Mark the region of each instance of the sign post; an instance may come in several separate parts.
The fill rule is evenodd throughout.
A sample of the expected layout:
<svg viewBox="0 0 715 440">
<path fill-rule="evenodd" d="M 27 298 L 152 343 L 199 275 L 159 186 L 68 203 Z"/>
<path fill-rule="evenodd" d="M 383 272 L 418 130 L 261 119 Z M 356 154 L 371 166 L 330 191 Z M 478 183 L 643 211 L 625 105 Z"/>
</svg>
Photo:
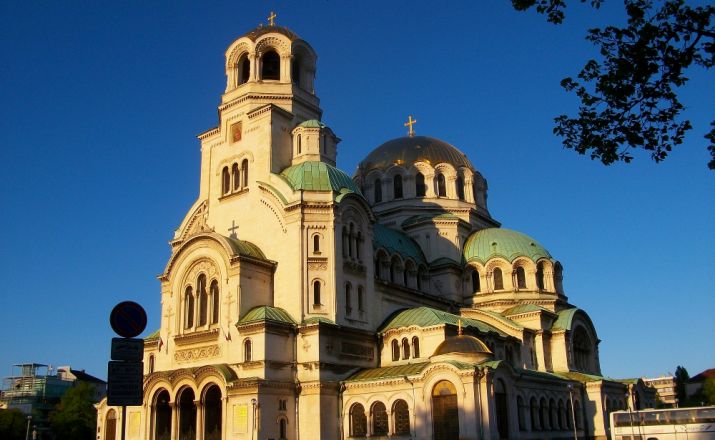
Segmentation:
<svg viewBox="0 0 715 440">
<path fill-rule="evenodd" d="M 121 440 L 125 440 L 126 420 L 126 406 L 141 406 L 143 402 L 143 340 L 135 338 L 146 328 L 147 318 L 145 310 L 137 303 L 130 301 L 124 301 L 115 306 L 110 315 L 110 324 L 112 328 L 121 338 L 113 338 L 111 346 L 111 360 L 108 365 L 107 405 L 112 406 L 122 406 Z"/>
</svg>

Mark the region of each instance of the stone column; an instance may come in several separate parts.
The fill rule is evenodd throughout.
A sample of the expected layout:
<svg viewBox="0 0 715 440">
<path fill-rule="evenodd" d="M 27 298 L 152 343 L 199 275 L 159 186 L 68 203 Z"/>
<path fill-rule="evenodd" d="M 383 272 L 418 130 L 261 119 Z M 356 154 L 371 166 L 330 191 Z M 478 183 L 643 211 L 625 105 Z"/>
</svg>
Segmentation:
<svg viewBox="0 0 715 440">
<path fill-rule="evenodd" d="M 464 182 L 464 190 L 465 200 L 470 203 L 477 203 L 474 199 L 473 184 L 472 177 L 466 177 L 465 175 Z"/>
<path fill-rule="evenodd" d="M 196 408 L 196 440 L 203 440 L 204 435 L 204 431 L 203 424 L 204 426 L 203 407 L 203 403 L 199 400 L 194 400 L 194 404 Z"/>
<path fill-rule="evenodd" d="M 280 82 L 287 83 L 291 82 L 290 73 L 290 69 L 292 56 L 289 54 L 285 55 L 281 55 L 280 58 L 281 62 L 280 71 Z"/>
<path fill-rule="evenodd" d="M 259 60 L 258 53 L 252 52 L 248 54 L 248 59 L 250 63 L 250 69 L 248 81 L 256 81 L 258 78 L 259 65 L 258 67 Z"/>
<path fill-rule="evenodd" d="M 174 402 L 170 402 L 169 405 L 170 406 L 172 415 L 171 420 L 171 440 L 176 440 L 179 438 L 178 427 L 178 405 Z"/>
</svg>

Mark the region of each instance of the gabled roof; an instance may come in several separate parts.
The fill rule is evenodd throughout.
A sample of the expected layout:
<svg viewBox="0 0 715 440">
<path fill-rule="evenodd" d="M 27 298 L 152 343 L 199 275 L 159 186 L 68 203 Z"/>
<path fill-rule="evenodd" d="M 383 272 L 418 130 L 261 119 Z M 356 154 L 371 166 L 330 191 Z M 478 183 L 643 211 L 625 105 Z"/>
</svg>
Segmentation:
<svg viewBox="0 0 715 440">
<path fill-rule="evenodd" d="M 358 194 L 363 195 L 353 180 L 344 172 L 333 166 L 323 162 L 317 161 L 306 161 L 283 170 L 280 175 L 285 178 L 294 190 L 330 191 L 339 192 L 342 188 L 346 188 L 351 191 Z"/>
<path fill-rule="evenodd" d="M 264 305 L 255 307 L 250 310 L 238 321 L 237 325 L 247 324 L 249 323 L 261 321 L 269 321 L 293 325 L 297 322 L 292 318 L 288 312 L 281 308 L 273 307 Z"/>
<path fill-rule="evenodd" d="M 144 338 L 145 341 L 150 340 L 158 339 L 160 335 L 160 329 L 157 329 Z"/>
<path fill-rule="evenodd" d="M 507 309 L 501 313 L 505 316 L 511 316 L 525 313 L 538 312 L 544 312 L 550 315 L 555 315 L 554 313 L 542 307 L 536 305 L 530 304 L 520 304 Z"/>
<path fill-rule="evenodd" d="M 713 369 L 708 369 L 694 376 L 687 381 L 687 382 L 691 383 L 694 382 L 698 382 L 706 380 L 706 379 L 715 378 L 715 368 L 711 368 Z"/>
<path fill-rule="evenodd" d="M 423 327 L 428 327 L 447 324 L 457 326 L 460 320 L 463 328 L 473 328 L 483 333 L 494 332 L 500 335 L 506 335 L 496 328 L 483 322 L 471 318 L 467 318 L 427 307 L 419 307 L 404 310 L 397 313 L 387 320 L 380 329 L 380 332 L 385 332 L 392 329 L 414 326 Z"/>
<path fill-rule="evenodd" d="M 401 231 L 389 228 L 376 222 L 373 228 L 373 249 L 383 248 L 391 253 L 397 253 L 403 257 L 410 257 L 418 264 L 425 264 L 426 260 L 419 245 L 410 237 Z"/>
<path fill-rule="evenodd" d="M 318 316 L 314 316 L 306 319 L 301 323 L 305 325 L 320 323 L 335 324 L 335 322 L 327 318 Z"/>
</svg>

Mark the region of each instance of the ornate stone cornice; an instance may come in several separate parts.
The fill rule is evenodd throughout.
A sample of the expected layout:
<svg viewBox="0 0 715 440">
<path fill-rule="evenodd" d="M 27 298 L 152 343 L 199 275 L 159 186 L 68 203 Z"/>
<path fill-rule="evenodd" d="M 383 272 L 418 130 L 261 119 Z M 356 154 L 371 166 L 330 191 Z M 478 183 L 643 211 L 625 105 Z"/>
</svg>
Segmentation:
<svg viewBox="0 0 715 440">
<path fill-rule="evenodd" d="M 208 342 L 214 341 L 218 339 L 220 329 L 217 328 L 209 330 L 196 332 L 179 335 L 174 336 L 174 341 L 177 346 L 183 346 L 197 343 Z"/>
</svg>

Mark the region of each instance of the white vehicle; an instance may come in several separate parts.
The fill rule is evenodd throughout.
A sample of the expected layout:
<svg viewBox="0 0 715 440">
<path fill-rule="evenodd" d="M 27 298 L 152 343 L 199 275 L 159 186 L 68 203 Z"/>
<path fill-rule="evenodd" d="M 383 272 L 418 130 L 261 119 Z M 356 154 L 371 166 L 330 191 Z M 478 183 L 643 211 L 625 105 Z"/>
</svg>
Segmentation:
<svg viewBox="0 0 715 440">
<path fill-rule="evenodd" d="M 611 440 L 688 440 L 715 439 L 715 406 L 702 407 L 666 409 L 653 409 L 634 411 L 623 410 L 610 413 Z"/>
</svg>

